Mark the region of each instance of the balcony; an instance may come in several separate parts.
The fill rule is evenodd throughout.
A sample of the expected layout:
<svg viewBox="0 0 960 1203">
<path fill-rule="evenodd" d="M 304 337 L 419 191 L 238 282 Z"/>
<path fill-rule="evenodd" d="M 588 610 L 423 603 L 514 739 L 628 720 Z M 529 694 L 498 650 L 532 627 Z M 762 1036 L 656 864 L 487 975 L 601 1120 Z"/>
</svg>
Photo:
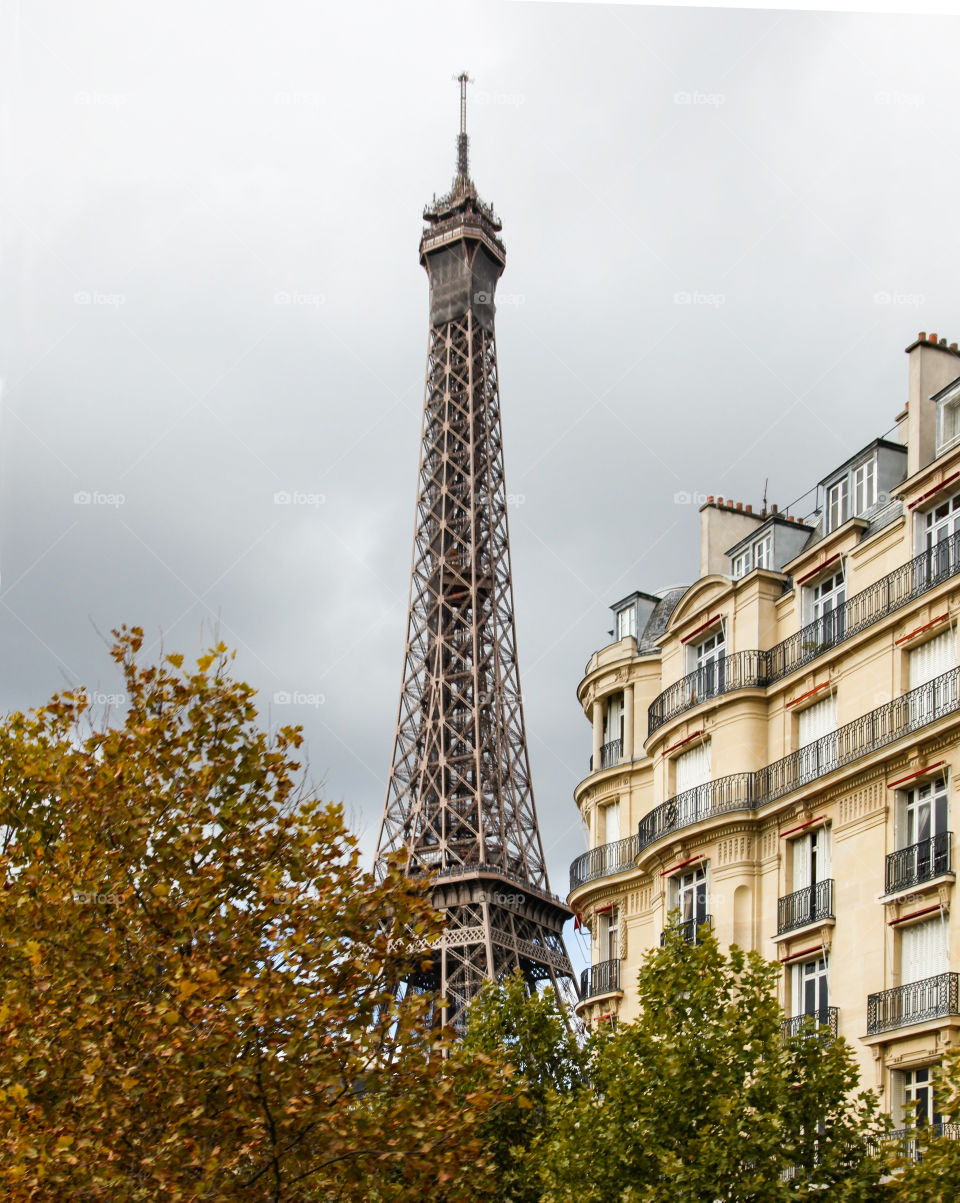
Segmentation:
<svg viewBox="0 0 960 1203">
<path fill-rule="evenodd" d="M 603 744 L 600 749 L 600 769 L 606 769 L 619 764 L 622 756 L 622 747 L 623 743 L 622 739 L 617 739 Z"/>
<path fill-rule="evenodd" d="M 779 899 L 778 904 L 778 936 L 797 929 L 834 917 L 834 879 L 825 879 Z"/>
<path fill-rule="evenodd" d="M 900 1144 L 900 1155 L 915 1161 L 922 1161 L 925 1139 L 936 1138 L 960 1140 L 960 1124 L 941 1122 L 918 1127 L 895 1129 L 881 1135 L 872 1152 L 879 1152 L 888 1144 Z"/>
<path fill-rule="evenodd" d="M 729 812 L 751 810 L 785 796 L 842 767 L 851 764 L 949 714 L 960 711 L 960 668 L 956 668 L 856 719 L 824 737 L 756 771 L 719 778 L 681 794 L 657 806 L 639 822 L 637 855 L 657 840 L 680 829 Z"/>
<path fill-rule="evenodd" d="M 723 657 L 692 672 L 672 685 L 655 699 L 648 711 L 648 730 L 650 734 L 671 718 L 706 700 L 744 688 L 765 686 L 767 682 L 766 653 L 759 651 L 744 651 Z"/>
<path fill-rule="evenodd" d="M 802 1034 L 806 1034 L 826 1040 L 836 1039 L 838 1031 L 838 1007 L 824 1007 L 811 1014 L 800 1014 L 785 1019 L 781 1024 L 781 1032 L 785 1041 Z"/>
<path fill-rule="evenodd" d="M 944 973 L 939 975 L 869 995 L 867 1001 L 867 1035 L 869 1036 L 931 1020 L 960 1015 L 960 992 L 957 973 Z"/>
<path fill-rule="evenodd" d="M 960 536 L 959 532 L 934 548 L 924 552 L 848 600 L 834 611 L 821 617 L 766 651 L 752 650 L 727 655 L 719 675 L 715 666 L 707 666 L 715 674 L 698 682 L 696 673 L 690 674 L 669 687 L 654 700 L 648 711 L 648 735 L 653 735 L 665 722 L 708 698 L 751 687 L 764 687 L 780 680 L 844 641 L 863 631 L 960 572 Z"/>
<path fill-rule="evenodd" d="M 886 858 L 885 891 L 888 895 L 933 879 L 951 872 L 951 858 L 952 832 L 941 832 L 928 839 L 889 854 Z"/>
<path fill-rule="evenodd" d="M 695 945 L 701 943 L 700 929 L 704 927 L 713 930 L 713 917 L 708 914 L 701 917 L 679 922 L 661 933 L 659 946 L 664 947 L 667 939 L 668 931 L 679 930 L 685 943 L 691 945 Z"/>
<path fill-rule="evenodd" d="M 638 838 L 635 834 L 621 840 L 601 845 L 581 855 L 570 866 L 570 892 L 587 882 L 626 871 L 633 867 L 638 849 Z"/>
<path fill-rule="evenodd" d="M 620 967 L 620 959 L 614 959 L 598 963 L 582 971 L 580 982 L 580 1001 L 583 1002 L 591 998 L 619 991 Z"/>
</svg>

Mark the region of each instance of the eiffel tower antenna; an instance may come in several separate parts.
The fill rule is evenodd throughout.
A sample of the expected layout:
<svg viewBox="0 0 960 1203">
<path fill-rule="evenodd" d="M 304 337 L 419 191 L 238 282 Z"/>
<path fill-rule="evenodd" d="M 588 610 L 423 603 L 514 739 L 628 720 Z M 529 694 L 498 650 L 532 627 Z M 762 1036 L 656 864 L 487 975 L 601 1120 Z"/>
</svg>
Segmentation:
<svg viewBox="0 0 960 1203">
<path fill-rule="evenodd" d="M 416 522 L 403 676 L 393 756 L 378 844 L 378 866 L 388 854 L 400 852 L 410 877 L 432 876 L 433 901 L 446 920 L 431 972 L 407 984 L 409 988 L 435 991 L 447 1001 L 446 1020 L 462 1031 L 467 1007 L 483 983 L 520 968 L 531 991 L 548 981 L 568 1003 L 577 999 L 572 968 L 562 940 L 562 926 L 572 913 L 550 890 L 531 784 L 517 658 L 494 325 L 494 295 L 506 256 L 495 211 L 480 200 L 468 173 L 466 122 L 466 73 L 460 73 L 461 108 L 457 171 L 450 193 L 426 206 L 419 258 L 430 280 L 429 333 Z"/>
</svg>

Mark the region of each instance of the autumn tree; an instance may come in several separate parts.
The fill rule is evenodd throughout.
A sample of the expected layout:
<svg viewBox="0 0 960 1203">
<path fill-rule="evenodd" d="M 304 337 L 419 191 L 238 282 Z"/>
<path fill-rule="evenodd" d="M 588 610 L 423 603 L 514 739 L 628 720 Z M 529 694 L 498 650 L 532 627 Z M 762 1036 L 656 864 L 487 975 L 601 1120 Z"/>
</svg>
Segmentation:
<svg viewBox="0 0 960 1203">
<path fill-rule="evenodd" d="M 686 944 L 679 925 L 667 931 L 664 946 L 646 955 L 638 975 L 639 1018 L 594 1044 L 591 1070 L 592 1090 L 555 1097 L 544 1134 L 536 1146 L 544 1203 L 716 1203 L 721 1200 L 768 1203 L 801 1197 L 861 1203 L 882 1198 L 882 1164 L 870 1144 L 883 1128 L 872 1092 L 854 1093 L 858 1073 L 852 1052 L 843 1040 L 827 1040 L 810 1029 L 785 1042 L 781 1029 L 782 1013 L 775 997 L 778 967 L 733 946 L 726 955 L 705 928 L 697 945 Z"/>
<path fill-rule="evenodd" d="M 439 924 L 427 898 L 393 869 L 378 881 L 364 867 L 338 807 L 324 804 L 304 786 L 295 757 L 301 733 L 285 726 L 270 737 L 257 727 L 253 689 L 230 678 L 230 656 L 221 644 L 188 669 L 177 654 L 154 666 L 140 664 L 142 631 L 118 631 L 113 655 L 125 679 L 127 707 L 122 724 L 93 726 L 83 692 L 61 694 L 35 713 L 11 715 L 0 727 L 0 1137 L 0 1191 L 5 1199 L 137 1200 L 399 1200 L 482 1198 L 488 1181 L 479 1125 L 496 1097 L 481 1056 L 445 1058 L 446 1040 L 426 1022 L 430 999 L 395 997 L 395 983 L 426 964 Z"/>
</svg>

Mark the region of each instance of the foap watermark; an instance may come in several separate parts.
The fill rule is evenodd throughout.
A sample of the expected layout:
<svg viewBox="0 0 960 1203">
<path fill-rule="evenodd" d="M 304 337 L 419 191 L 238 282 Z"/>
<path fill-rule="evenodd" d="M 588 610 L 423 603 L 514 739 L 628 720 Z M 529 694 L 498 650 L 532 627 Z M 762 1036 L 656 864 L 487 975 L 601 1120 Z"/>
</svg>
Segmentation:
<svg viewBox="0 0 960 1203">
<path fill-rule="evenodd" d="M 919 108 L 925 104 L 925 95 L 920 93 L 904 92 L 897 90 L 881 90 L 874 93 L 874 103 L 884 106 L 893 106 Z"/>
<path fill-rule="evenodd" d="M 499 905 L 517 907 L 521 907 L 526 901 L 526 895 L 522 893 L 516 892 L 509 893 L 503 892 L 493 892 L 481 891 L 477 896 L 477 900 L 482 903 L 484 902 Z"/>
<path fill-rule="evenodd" d="M 682 290 L 674 293 L 673 298 L 673 303 L 679 305 L 689 305 L 706 306 L 718 308 L 724 304 L 726 299 L 724 294 L 703 292 L 696 290 L 690 291 Z"/>
<path fill-rule="evenodd" d="M 919 307 L 925 304 L 926 300 L 925 294 L 881 290 L 873 294 L 873 302 L 878 305 L 894 305 L 912 307 Z"/>
<path fill-rule="evenodd" d="M 321 93 L 307 90 L 281 90 L 273 94 L 273 103 L 278 106 L 287 107 L 298 107 L 318 109 L 326 105 L 326 99 Z"/>
<path fill-rule="evenodd" d="M 673 94 L 673 103 L 679 105 L 710 107 L 718 108 L 726 103 L 726 95 L 722 93 L 680 90 Z"/>
<path fill-rule="evenodd" d="M 75 904 L 88 905 L 110 905 L 117 906 L 122 904 L 125 899 L 124 893 L 102 893 L 74 890 L 72 894 L 72 900 Z"/>
<path fill-rule="evenodd" d="M 278 705 L 292 705 L 311 706 L 317 708 L 325 704 L 325 695 L 321 693 L 300 691 L 278 691 L 273 694 L 273 704 Z"/>
<path fill-rule="evenodd" d="M 73 505 L 96 506 L 118 508 L 125 504 L 126 499 L 125 494 L 121 493 L 81 490 L 73 493 Z"/>
<path fill-rule="evenodd" d="M 282 490 L 273 493 L 273 504 L 285 506 L 305 506 L 317 509 L 326 503 L 325 494 L 312 492 Z"/>
<path fill-rule="evenodd" d="M 513 293 L 500 293 L 495 297 L 500 306 L 511 306 L 518 307 L 525 304 L 525 294 Z"/>
<path fill-rule="evenodd" d="M 483 105 L 498 105 L 512 107 L 519 107 L 526 103 L 527 98 L 525 93 L 503 92 L 492 92 L 477 90 L 471 95 L 471 103 Z"/>
<path fill-rule="evenodd" d="M 83 698 L 88 706 L 96 706 L 119 707 L 126 705 L 128 700 L 127 696 L 124 692 L 110 693 L 99 691 L 81 690 L 79 696 Z"/>
<path fill-rule="evenodd" d="M 112 93 L 96 91 L 81 90 L 74 93 L 73 102 L 76 106 L 87 107 L 99 106 L 104 107 L 121 107 L 127 103 L 128 99 L 127 95 L 123 93 Z"/>
<path fill-rule="evenodd" d="M 279 291 L 273 294 L 273 304 L 281 306 L 293 306 L 318 308 L 325 304 L 326 299 L 324 294 L 320 293 L 293 291 Z"/>
<path fill-rule="evenodd" d="M 74 293 L 73 298 L 75 304 L 87 306 L 116 307 L 123 306 L 126 302 L 125 294 L 119 293 L 108 293 L 96 291 L 81 290 Z"/>
<path fill-rule="evenodd" d="M 701 506 L 706 503 L 708 495 L 703 492 L 695 490 L 693 491 L 679 490 L 673 494 L 673 503 L 676 505 L 694 505 Z"/>
</svg>

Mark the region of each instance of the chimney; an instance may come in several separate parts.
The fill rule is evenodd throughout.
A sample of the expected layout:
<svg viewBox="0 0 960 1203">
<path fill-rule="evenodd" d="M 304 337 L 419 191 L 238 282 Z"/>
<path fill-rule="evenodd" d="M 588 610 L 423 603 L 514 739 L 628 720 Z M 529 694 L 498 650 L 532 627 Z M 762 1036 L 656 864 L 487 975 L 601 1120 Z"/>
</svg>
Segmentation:
<svg viewBox="0 0 960 1203">
<path fill-rule="evenodd" d="M 743 503 L 736 503 L 731 499 L 709 496 L 705 504 L 700 507 L 701 531 L 700 558 L 700 577 L 715 574 L 728 575 L 730 568 L 728 549 L 755 530 L 763 520 L 760 515 L 752 513 L 752 507 L 744 508 Z"/>
<path fill-rule="evenodd" d="M 939 339 L 937 334 L 920 332 L 916 341 L 905 349 L 908 356 L 908 399 L 906 413 L 907 475 L 911 476 L 931 462 L 936 456 L 936 407 L 929 398 L 960 376 L 960 356 L 954 343 L 948 346 L 946 338 Z"/>
</svg>

